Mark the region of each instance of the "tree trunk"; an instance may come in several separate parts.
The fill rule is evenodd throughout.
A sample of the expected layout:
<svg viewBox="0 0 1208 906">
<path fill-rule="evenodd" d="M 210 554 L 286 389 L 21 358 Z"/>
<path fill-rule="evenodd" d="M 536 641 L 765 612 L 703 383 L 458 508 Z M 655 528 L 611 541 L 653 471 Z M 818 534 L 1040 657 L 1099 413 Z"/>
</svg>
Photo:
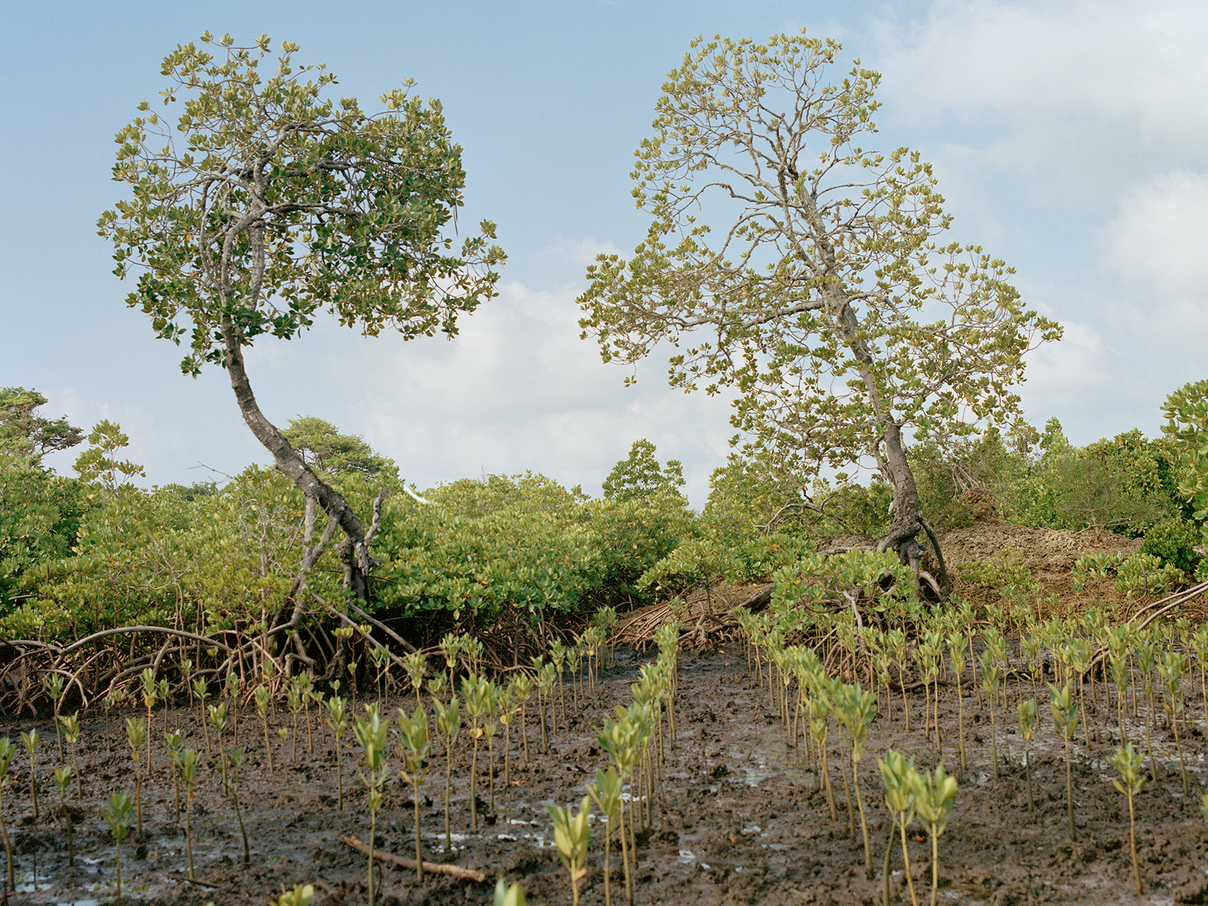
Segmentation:
<svg viewBox="0 0 1208 906">
<path fill-rule="evenodd" d="M 893 518 L 888 530 L 877 542 L 877 551 L 895 550 L 903 564 L 909 565 L 917 576 L 920 572 L 924 548 L 917 537 L 925 528 L 917 488 L 902 438 L 901 427 L 896 421 L 875 376 L 872 355 L 864 341 L 859 320 L 841 284 L 834 284 L 827 291 L 827 308 L 834 314 L 848 346 L 859 363 L 859 372 L 868 395 L 880 441 L 873 451 L 879 468 L 893 490 L 893 500 L 890 510 Z M 928 528 L 927 533 L 934 545 L 940 573 L 938 592 L 945 600 L 950 590 L 950 583 L 938 541 Z"/>
<path fill-rule="evenodd" d="M 237 401 L 246 423 L 259 442 L 273 455 L 276 468 L 284 474 L 301 490 L 305 497 L 314 499 L 344 532 L 345 537 L 336 548 L 342 566 L 344 586 L 359 601 L 368 602 L 368 574 L 372 563 L 368 553 L 366 532 L 360 520 L 344 498 L 315 475 L 274 425 L 264 416 L 257 403 L 245 370 L 239 334 L 229 318 L 223 317 L 222 331 L 226 353 L 225 363 Z"/>
</svg>

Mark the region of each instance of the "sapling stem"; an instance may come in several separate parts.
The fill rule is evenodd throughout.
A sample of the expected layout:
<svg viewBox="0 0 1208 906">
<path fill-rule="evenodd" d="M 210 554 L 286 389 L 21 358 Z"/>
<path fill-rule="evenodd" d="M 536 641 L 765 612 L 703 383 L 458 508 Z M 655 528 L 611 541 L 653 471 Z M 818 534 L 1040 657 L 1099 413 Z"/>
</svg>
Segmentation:
<svg viewBox="0 0 1208 906">
<path fill-rule="evenodd" d="M 238 793 L 239 771 L 244 759 L 244 752 L 242 747 L 232 747 L 229 754 L 230 794 L 234 807 L 237 820 L 241 834 L 243 847 L 243 866 L 250 865 L 250 854 L 248 837 L 242 817 Z"/>
<path fill-rule="evenodd" d="M 942 760 L 936 767 L 933 781 L 931 776 L 925 772 L 913 775 L 916 786 L 915 807 L 920 820 L 926 825 L 930 837 L 932 853 L 932 885 L 930 906 L 936 906 L 938 887 L 938 840 L 946 828 L 947 819 L 957 791 L 957 780 L 946 774 Z"/>
<path fill-rule="evenodd" d="M 29 757 L 30 790 L 32 802 L 34 821 L 38 820 L 39 814 L 39 806 L 37 794 L 36 773 L 36 755 L 39 735 L 36 729 L 21 733 L 22 743 Z"/>
<path fill-rule="evenodd" d="M 1054 684 L 1050 684 L 1051 701 L 1050 705 L 1054 721 L 1063 737 L 1066 758 L 1067 800 L 1067 807 L 1071 842 L 1076 840 L 1076 829 L 1074 819 L 1072 789 L 1072 764 L 1070 750 L 1070 740 L 1077 727 L 1078 717 L 1078 704 L 1073 698 L 1068 681 L 1059 691 Z"/>
<path fill-rule="evenodd" d="M 1142 772 L 1144 757 L 1136 752 L 1130 742 L 1117 749 L 1111 761 L 1121 775 L 1119 779 L 1113 778 L 1112 782 L 1116 789 L 1126 794 L 1129 808 L 1130 828 L 1130 850 L 1136 891 L 1139 895 L 1143 892 L 1136 847 L 1134 801 L 1134 796 L 1141 791 L 1144 780 Z"/>
<path fill-rule="evenodd" d="M 1036 719 L 1036 703 L 1033 698 L 1018 702 L 1017 713 L 1020 730 L 1025 742 L 1025 749 L 1024 760 L 1029 812 L 1034 811 L 1034 804 L 1030 768 L 1030 745 L 1034 734 Z"/>
<path fill-rule="evenodd" d="M 444 800 L 446 852 L 452 852 L 450 821 L 450 801 L 452 758 L 453 746 L 461 729 L 460 706 L 459 700 L 455 694 L 446 707 L 439 699 L 433 699 L 433 706 L 436 712 L 437 727 L 444 737 L 444 742 L 446 757 L 446 779 Z"/>
<path fill-rule="evenodd" d="M 9 772 L 12 759 L 15 753 L 15 748 L 8 736 L 0 736 L 0 835 L 3 839 L 3 844 L 5 849 L 7 874 L 6 889 L 9 894 L 15 892 L 15 885 L 14 868 L 11 844 L 3 817 L 3 792 L 11 780 Z M 7 895 L 3 898 L 7 900 Z"/>
<path fill-rule="evenodd" d="M 66 827 L 68 842 L 69 865 L 74 865 L 74 830 L 72 816 L 66 804 L 66 792 L 71 783 L 72 767 L 64 765 L 54 768 L 54 781 L 59 790 L 60 812 Z"/>
<path fill-rule="evenodd" d="M 189 881 L 195 880 L 194 873 L 194 864 L 191 831 L 191 812 L 194 799 L 197 774 L 197 752 L 192 749 L 187 749 L 180 755 L 179 762 L 182 779 L 186 787 L 185 820 L 186 843 L 189 871 Z"/>
<path fill-rule="evenodd" d="M 554 822 L 555 830 L 555 842 L 562 862 L 569 872 L 571 880 L 573 906 L 579 906 L 579 882 L 586 873 L 584 866 L 590 839 L 590 827 L 589 823 L 591 796 L 584 796 L 577 813 L 572 813 L 569 808 L 563 808 L 552 803 L 545 803 L 546 808 Z"/>
<path fill-rule="evenodd" d="M 420 809 L 419 788 L 427 771 L 426 761 L 430 748 L 428 720 L 422 708 L 418 705 L 413 715 L 409 717 L 404 709 L 398 708 L 398 718 L 401 737 L 405 746 L 405 767 L 401 772 L 404 780 L 411 785 L 413 794 L 414 824 L 414 836 L 415 840 L 417 880 L 423 881 L 423 869 L 420 828 Z"/>
<path fill-rule="evenodd" d="M 146 739 L 146 721 L 140 718 L 127 718 L 126 723 L 127 736 L 135 766 L 136 793 L 135 800 L 136 809 L 137 833 L 141 837 L 143 833 L 142 822 L 141 793 L 141 785 L 140 750 Z"/>
<path fill-rule="evenodd" d="M 117 900 L 121 901 L 121 872 L 120 845 L 129 830 L 129 817 L 132 805 L 128 795 L 124 792 L 116 792 L 109 797 L 104 817 L 110 828 L 115 844 L 115 871 Z"/>
<path fill-rule="evenodd" d="M 376 835 L 376 814 L 383 800 L 382 787 L 389 769 L 385 762 L 385 753 L 389 725 L 381 721 L 376 705 L 370 704 L 366 706 L 367 717 L 356 719 L 354 732 L 363 749 L 365 769 L 361 776 L 368 789 L 369 795 L 371 826 L 369 838 L 368 869 L 368 894 L 369 906 L 375 906 L 374 850 Z"/>
</svg>

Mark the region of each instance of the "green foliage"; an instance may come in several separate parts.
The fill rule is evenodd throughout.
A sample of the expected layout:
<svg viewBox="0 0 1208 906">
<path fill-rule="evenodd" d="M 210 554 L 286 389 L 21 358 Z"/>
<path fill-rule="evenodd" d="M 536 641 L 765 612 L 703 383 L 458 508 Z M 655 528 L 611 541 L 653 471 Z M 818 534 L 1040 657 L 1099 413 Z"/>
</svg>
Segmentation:
<svg viewBox="0 0 1208 906">
<path fill-rule="evenodd" d="M 71 556 L 87 505 L 80 486 L 73 480 L 56 477 L 34 465 L 28 457 L 0 452 L 0 619 L 12 612 L 21 599 L 35 593 L 36 583 L 47 577 L 51 564 Z"/>
<path fill-rule="evenodd" d="M 645 497 L 660 491 L 677 492 L 685 484 L 680 461 L 670 460 L 663 467 L 655 457 L 656 446 L 644 438 L 634 442 L 626 459 L 617 463 L 602 484 L 604 498 L 623 500 Z"/>
<path fill-rule="evenodd" d="M 1026 310 L 1009 281 L 1012 270 L 980 249 L 937 241 L 950 226 L 932 167 L 904 147 L 881 155 L 860 146 L 874 131 L 879 75 L 856 64 L 846 73 L 833 73 L 840 44 L 807 37 L 804 32 L 757 43 L 749 39 L 698 38 L 664 84 L 652 133 L 636 151 L 634 198 L 651 219 L 648 234 L 628 261 L 602 254 L 588 270 L 588 290 L 580 297 L 584 334 L 598 340 L 603 359 L 637 362 L 665 340 L 678 347 L 669 362 L 671 385 L 714 393 L 728 386 L 737 391 L 733 424 L 751 439 L 750 449 L 770 452 L 802 474 L 814 475 L 827 463 L 839 468 L 874 452 L 900 492 L 908 482 L 899 425 L 936 437 L 967 434 L 978 420 L 1009 423 L 1017 416 L 1018 399 L 1008 388 L 1022 377 L 1023 354 L 1035 341 L 1059 337 L 1057 325 Z"/>
<path fill-rule="evenodd" d="M 514 477 L 492 476 L 481 482 L 467 479 L 424 492 L 427 507 L 407 498 L 393 503 L 376 545 L 383 562 L 378 570 L 377 606 L 391 608 L 403 616 L 468 622 L 470 626 L 488 626 L 506 615 L 537 621 L 545 609 L 573 611 L 601 576 L 601 556 L 582 514 L 581 500 L 544 476 L 528 474 Z"/>
<path fill-rule="evenodd" d="M 18 387 L 0 388 L 0 454 L 13 454 L 29 461 L 31 465 L 38 466 L 45 453 L 69 448 L 79 443 L 84 438 L 80 429 L 70 425 L 64 416 L 53 421 L 37 414 L 37 410 L 47 403 L 47 399 L 36 391 Z"/>
<path fill-rule="evenodd" d="M 1018 507 L 1020 494 L 1028 476 L 1028 452 L 1039 436 L 1031 426 L 1019 423 L 1006 435 L 995 426 L 976 436 L 950 438 L 944 445 L 930 438 L 913 446 L 910 455 L 922 510 L 937 531 L 968 526 L 978 518 L 1014 512 Z"/>
<path fill-rule="evenodd" d="M 858 607 L 862 612 L 883 622 L 898 625 L 917 618 L 920 605 L 912 572 L 892 551 L 881 551 L 854 549 L 837 555 L 807 554 L 794 564 L 778 569 L 773 576 L 774 586 L 771 608 L 791 625 L 800 613 L 815 614 Z"/>
<path fill-rule="evenodd" d="M 118 133 L 114 180 L 130 185 L 133 195 L 100 216 L 99 232 L 114 243 L 117 276 L 138 269 L 137 285 L 127 302 L 148 314 L 158 337 L 191 346 L 181 368 L 194 375 L 207 362 L 224 364 L 233 347 L 250 345 L 261 335 L 290 339 L 309 327 L 322 309 L 371 336 L 390 326 L 409 337 L 441 331 L 454 336 L 457 316 L 490 297 L 497 275 L 490 269 L 504 259 L 489 221 L 453 255 L 443 231 L 462 201 L 461 148 L 451 141 L 439 102 L 424 103 L 399 88 L 381 96 L 386 112 L 366 115 L 356 100 L 323 98 L 323 92 L 337 80 L 323 65 L 297 65 L 292 58 L 298 45 L 283 41 L 279 59 L 260 72 L 272 49 L 267 35 L 248 48 L 207 34 L 196 44 L 181 45 L 164 59 L 164 105 L 180 103 L 175 123 L 141 103 L 138 116 Z"/>
<path fill-rule="evenodd" d="M 398 478 L 397 466 L 390 460 L 376 454 L 360 436 L 340 434 L 337 428 L 329 422 L 313 417 L 298 417 L 290 420 L 282 435 L 315 473 L 328 480 L 342 473 L 358 473 L 368 477 L 379 476 L 397 484 Z"/>
<path fill-rule="evenodd" d="M 1197 525 L 1180 517 L 1171 517 L 1153 524 L 1146 530 L 1140 552 L 1158 557 L 1163 565 L 1171 565 L 1188 574 L 1192 574 L 1200 557 L 1194 548 L 1201 538 L 1200 530 Z"/>
<path fill-rule="evenodd" d="M 129 445 L 129 439 L 117 423 L 102 419 L 87 436 L 90 448 L 79 455 L 73 466 L 83 484 L 98 485 L 109 494 L 115 494 L 119 486 L 135 476 L 145 476 L 142 466 L 127 460 L 118 460 L 116 456 L 118 451 Z"/>
<path fill-rule="evenodd" d="M 1123 595 L 1139 594 L 1144 595 L 1159 595 L 1180 585 L 1185 581 L 1186 577 L 1182 570 L 1172 564 L 1164 564 L 1158 556 L 1144 553 L 1139 553 L 1122 561 L 1117 569 L 1116 584 L 1118 592 Z"/>
<path fill-rule="evenodd" d="M 1202 544 L 1208 545 L 1208 380 L 1186 384 L 1167 398 L 1163 406 L 1163 413 L 1167 420 L 1162 429 L 1172 448 L 1174 457 L 1177 461 L 1177 491 L 1181 499 L 1187 501 L 1191 511 L 1188 515 L 1200 526 Z"/>
</svg>

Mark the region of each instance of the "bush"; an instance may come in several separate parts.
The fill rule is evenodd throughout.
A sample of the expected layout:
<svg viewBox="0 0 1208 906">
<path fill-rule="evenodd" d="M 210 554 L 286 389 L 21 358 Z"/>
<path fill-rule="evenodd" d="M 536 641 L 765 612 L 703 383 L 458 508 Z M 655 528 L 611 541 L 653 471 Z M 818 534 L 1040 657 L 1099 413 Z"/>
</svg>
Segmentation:
<svg viewBox="0 0 1208 906">
<path fill-rule="evenodd" d="M 1158 557 L 1163 565 L 1171 565 L 1188 574 L 1194 573 L 1199 556 L 1194 548 L 1201 538 L 1200 530 L 1197 525 L 1179 517 L 1170 517 L 1154 524 L 1146 530 L 1140 552 Z"/>
</svg>

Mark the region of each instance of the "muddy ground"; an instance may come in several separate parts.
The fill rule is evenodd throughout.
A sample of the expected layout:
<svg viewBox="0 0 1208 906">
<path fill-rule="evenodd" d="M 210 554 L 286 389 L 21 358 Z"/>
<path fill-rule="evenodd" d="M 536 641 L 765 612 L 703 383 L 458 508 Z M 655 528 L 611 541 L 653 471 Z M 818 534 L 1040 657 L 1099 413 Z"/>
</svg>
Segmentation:
<svg viewBox="0 0 1208 906">
<path fill-rule="evenodd" d="M 890 826 L 875 758 L 890 746 L 916 755 L 921 767 L 935 763 L 934 746 L 922 732 L 923 687 L 909 691 L 913 722 L 907 733 L 900 696 L 872 724 L 861 775 L 873 849 L 874 878 L 865 875 L 862 841 L 850 834 L 837 768 L 839 732 L 830 733 L 840 820 L 834 822 L 802 751 L 786 748 L 783 726 L 738 647 L 681 656 L 677 743 L 667 756 L 653 826 L 638 839 L 637 903 L 881 903 L 880 865 Z M 982 904 L 1096 903 L 1208 903 L 1208 822 L 1199 814 L 1199 797 L 1208 790 L 1203 714 L 1193 706 L 1184 738 L 1192 794 L 1182 792 L 1172 735 L 1159 733 L 1162 776 L 1138 796 L 1138 844 L 1145 894 L 1133 893 L 1126 800 L 1110 785 L 1114 709 L 1088 703 L 1092 738 L 1073 747 L 1077 842 L 1068 837 L 1063 750 L 1045 705 L 1032 752 L 1036 810 L 1029 813 L 1013 705 L 1032 686 L 1018 674 L 1007 679 L 1007 707 L 998 710 L 1000 773 L 994 777 L 989 715 L 965 686 L 969 760 L 940 849 L 940 902 Z M 240 742 L 249 750 L 240 789 L 250 842 L 251 863 L 244 867 L 238 826 L 215 769 L 202 768 L 193 817 L 197 883 L 188 883 L 183 822 L 176 820 L 163 729 L 181 727 L 187 747 L 206 748 L 194 710 L 176 707 L 153 714 L 153 779 L 144 785 L 144 833 L 122 845 L 123 890 L 130 903 L 264 904 L 284 887 L 313 882 L 316 906 L 367 902 L 366 858 L 340 841 L 345 835 L 368 836 L 367 795 L 353 768 L 360 756 L 350 731 L 344 740 L 345 802 L 338 810 L 334 750 L 330 733 L 316 734 L 313 756 L 301 731 L 297 763 L 274 736 L 276 773 L 268 773 L 259 723 L 252 709 L 241 715 Z M 444 750 L 437 742 L 422 791 L 421 816 L 426 858 L 480 869 L 487 883 L 430 875 L 420 884 L 408 868 L 382 867 L 379 902 L 416 904 L 489 903 L 496 876 L 522 883 L 530 903 L 570 904 L 566 873 L 557 858 L 543 801 L 578 804 L 588 780 L 606 763 L 595 738 L 603 718 L 617 703 L 626 703 L 643 654 L 622 652 L 594 694 L 584 693 L 546 755 L 537 753 L 538 734 L 530 708 L 530 762 L 513 732 L 509 785 L 503 786 L 501 758 L 497 758 L 497 803 L 478 833 L 469 833 L 469 741 L 464 737 L 455 753 L 452 820 L 455 851 L 443 852 Z M 124 714 L 85 716 L 79 759 L 84 778 L 82 803 L 68 797 L 75 819 L 75 864 L 70 866 L 51 773 L 58 760 L 52 723 L 25 719 L 0 725 L 19 748 L 2 809 L 16 855 L 17 902 L 87 904 L 112 900 L 115 848 L 102 817 L 103 799 L 116 789 L 134 793 L 133 767 L 123 730 Z M 413 853 L 410 789 L 394 773 L 378 820 L 378 848 L 405 856 Z M 600 825 L 596 826 L 581 898 L 584 904 L 604 903 Z M 946 765 L 956 771 L 957 690 L 947 686 L 940 704 Z M 42 815 L 34 817 L 29 794 L 29 763 L 18 734 L 33 727 L 41 734 L 36 775 Z M 916 824 L 910 855 L 921 902 L 929 893 L 929 845 Z M 910 902 L 899 852 L 894 849 L 891 902 Z M 619 863 L 614 855 L 613 902 L 624 903 Z M 291 725 L 290 714 L 278 712 L 272 727 Z M 486 799 L 484 768 L 478 790 Z"/>
</svg>

